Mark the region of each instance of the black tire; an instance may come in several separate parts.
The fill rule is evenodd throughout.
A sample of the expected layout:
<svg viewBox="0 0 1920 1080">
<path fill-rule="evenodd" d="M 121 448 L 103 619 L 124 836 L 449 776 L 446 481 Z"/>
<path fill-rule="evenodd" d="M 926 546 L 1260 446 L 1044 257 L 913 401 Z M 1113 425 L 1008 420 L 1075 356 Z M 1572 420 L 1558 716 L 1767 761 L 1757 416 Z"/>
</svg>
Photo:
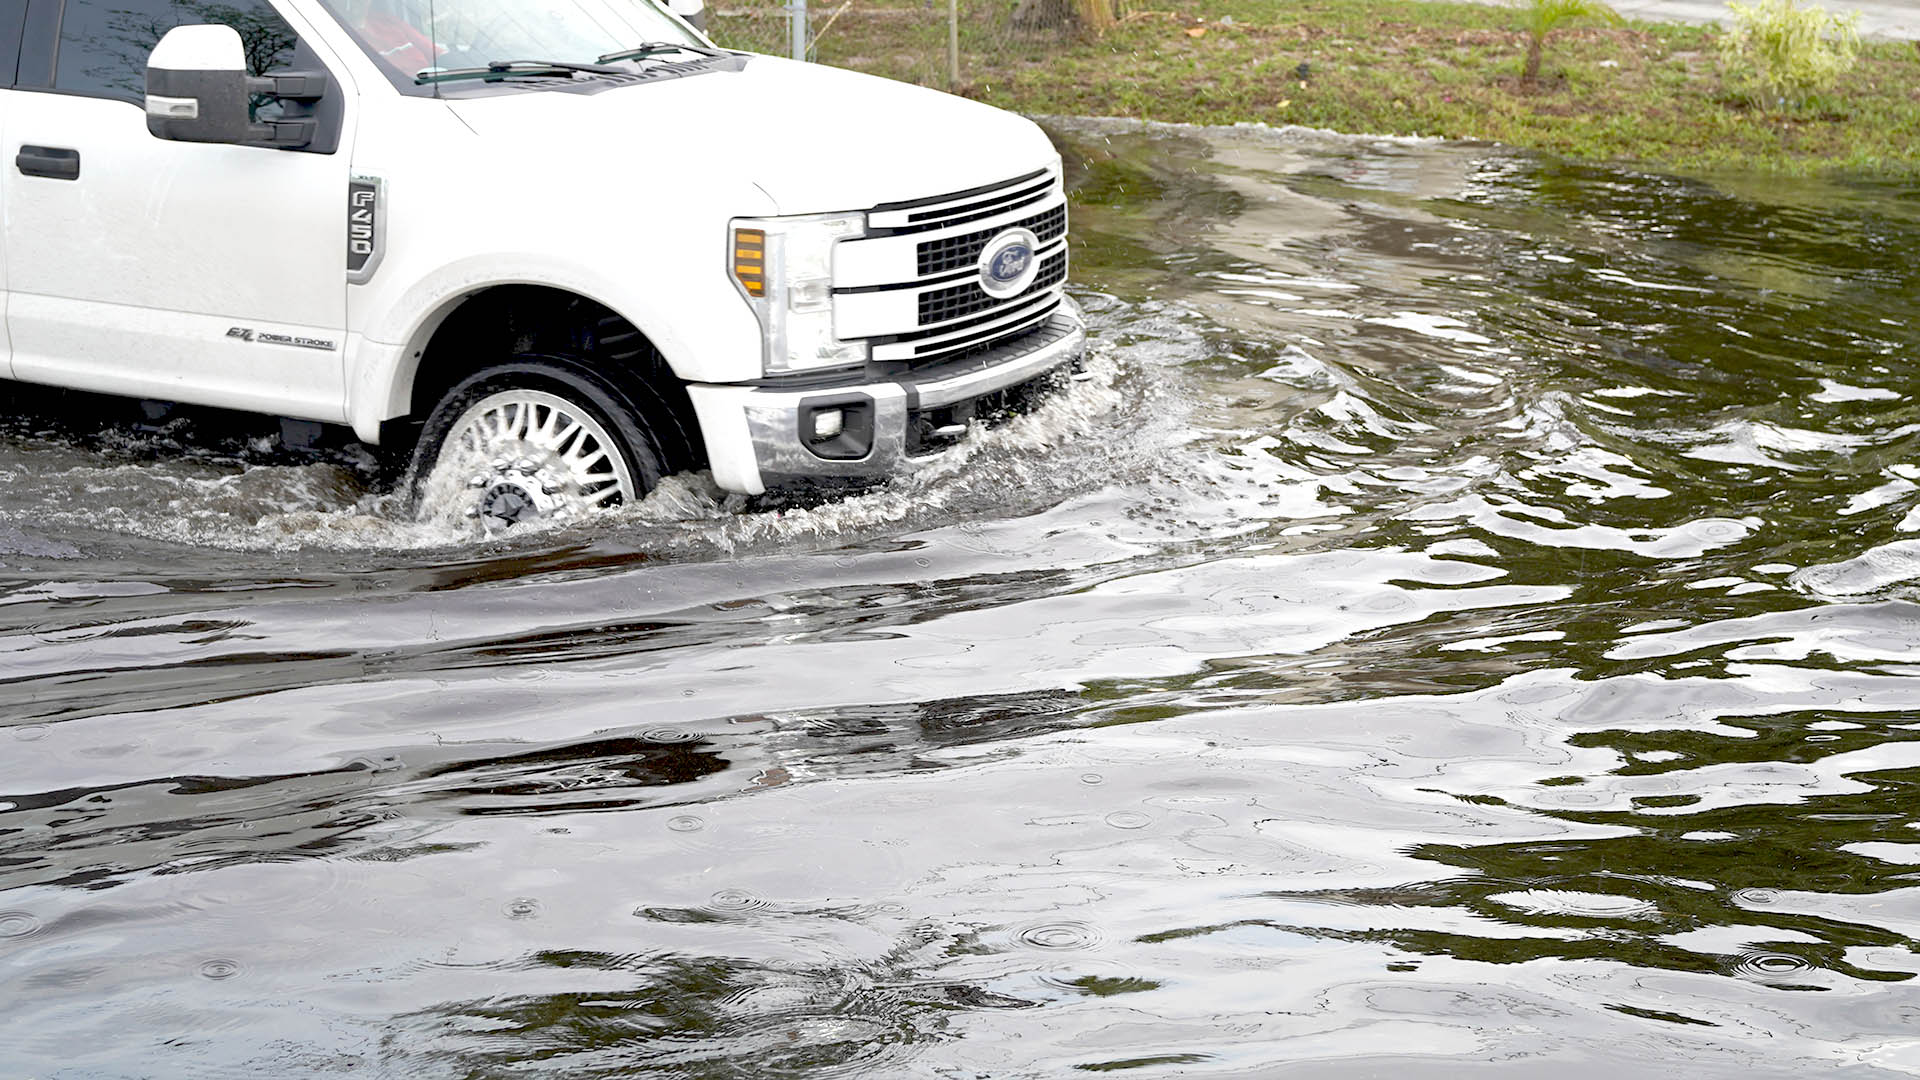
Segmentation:
<svg viewBox="0 0 1920 1080">
<path fill-rule="evenodd" d="M 418 513 L 425 483 L 453 426 L 472 405 L 495 393 L 511 389 L 538 390 L 555 395 L 592 416 L 618 444 L 610 449 L 623 455 L 639 498 L 654 489 L 667 472 L 665 464 L 671 457 L 654 432 L 658 423 L 650 421 L 650 395 L 632 393 L 597 374 L 586 358 L 560 354 L 521 353 L 504 362 L 484 367 L 449 387 L 427 417 L 412 454 L 406 480 L 409 510 Z"/>
</svg>

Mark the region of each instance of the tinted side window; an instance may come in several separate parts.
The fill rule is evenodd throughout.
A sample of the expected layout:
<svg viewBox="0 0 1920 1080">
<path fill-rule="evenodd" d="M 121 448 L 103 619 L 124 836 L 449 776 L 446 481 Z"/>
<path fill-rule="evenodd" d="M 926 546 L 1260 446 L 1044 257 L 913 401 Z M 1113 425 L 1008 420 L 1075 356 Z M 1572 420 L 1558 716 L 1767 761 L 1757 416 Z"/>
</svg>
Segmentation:
<svg viewBox="0 0 1920 1080">
<path fill-rule="evenodd" d="M 251 72 L 256 75 L 286 66 L 298 41 L 296 34 L 264 0 L 66 0 L 55 64 L 54 89 L 125 98 L 137 103 L 143 101 L 147 58 L 162 36 L 176 25 L 219 23 L 233 26 L 242 38 Z"/>
<path fill-rule="evenodd" d="M 0 87 L 10 86 L 14 82 L 26 15 L 26 3 L 0 7 Z"/>
</svg>

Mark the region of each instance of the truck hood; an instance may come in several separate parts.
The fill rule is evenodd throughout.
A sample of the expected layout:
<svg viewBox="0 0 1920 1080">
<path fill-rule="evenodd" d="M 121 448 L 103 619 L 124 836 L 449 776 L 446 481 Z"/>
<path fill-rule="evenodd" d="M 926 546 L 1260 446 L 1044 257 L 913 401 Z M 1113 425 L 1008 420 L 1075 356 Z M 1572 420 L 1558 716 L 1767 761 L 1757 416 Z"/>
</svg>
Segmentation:
<svg viewBox="0 0 1920 1080">
<path fill-rule="evenodd" d="M 774 201 L 780 214 L 824 213 L 864 209 L 879 203 L 930 197 L 1002 181 L 1050 165 L 1056 153 L 1038 125 L 1008 112 L 929 89 L 814 64 L 756 55 L 739 72 L 713 71 L 685 78 L 618 86 L 594 93 L 531 89 L 448 100 L 449 107 L 483 139 L 548 154 L 555 166 L 624 164 L 649 171 L 657 184 L 663 171 L 680 175 L 690 187 L 711 188 L 717 181 L 755 183 Z"/>
</svg>

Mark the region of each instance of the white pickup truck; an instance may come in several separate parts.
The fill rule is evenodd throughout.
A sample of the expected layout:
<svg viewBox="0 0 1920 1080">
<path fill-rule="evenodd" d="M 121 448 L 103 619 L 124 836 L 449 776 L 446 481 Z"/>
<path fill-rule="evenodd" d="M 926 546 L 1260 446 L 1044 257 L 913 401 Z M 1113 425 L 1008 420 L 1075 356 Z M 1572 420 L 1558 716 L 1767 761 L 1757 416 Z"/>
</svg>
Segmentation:
<svg viewBox="0 0 1920 1080">
<path fill-rule="evenodd" d="M 1067 295 L 1066 207 L 1058 155 L 1032 122 L 948 95 L 840 70 L 721 49 L 654 0 L 0 0 L 0 306 L 0 378 L 350 426 L 360 440 L 409 456 L 411 493 L 490 528 L 538 518 L 567 519 L 643 495 L 665 474 L 706 467 L 722 489 L 751 494 L 806 479 L 880 476 L 964 438 L 977 409 L 1080 362 L 1086 335 Z"/>
</svg>

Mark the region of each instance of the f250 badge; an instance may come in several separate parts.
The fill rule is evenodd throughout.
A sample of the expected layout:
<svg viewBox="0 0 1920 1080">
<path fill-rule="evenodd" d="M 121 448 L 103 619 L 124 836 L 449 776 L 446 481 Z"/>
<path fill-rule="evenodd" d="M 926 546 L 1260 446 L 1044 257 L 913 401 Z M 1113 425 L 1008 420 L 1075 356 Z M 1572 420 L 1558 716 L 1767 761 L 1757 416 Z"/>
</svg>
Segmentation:
<svg viewBox="0 0 1920 1080">
<path fill-rule="evenodd" d="M 363 284 L 371 280 L 383 255 L 384 243 L 384 181 L 376 177 L 353 175 L 349 180 L 347 214 L 347 278 L 350 283 Z"/>
</svg>

